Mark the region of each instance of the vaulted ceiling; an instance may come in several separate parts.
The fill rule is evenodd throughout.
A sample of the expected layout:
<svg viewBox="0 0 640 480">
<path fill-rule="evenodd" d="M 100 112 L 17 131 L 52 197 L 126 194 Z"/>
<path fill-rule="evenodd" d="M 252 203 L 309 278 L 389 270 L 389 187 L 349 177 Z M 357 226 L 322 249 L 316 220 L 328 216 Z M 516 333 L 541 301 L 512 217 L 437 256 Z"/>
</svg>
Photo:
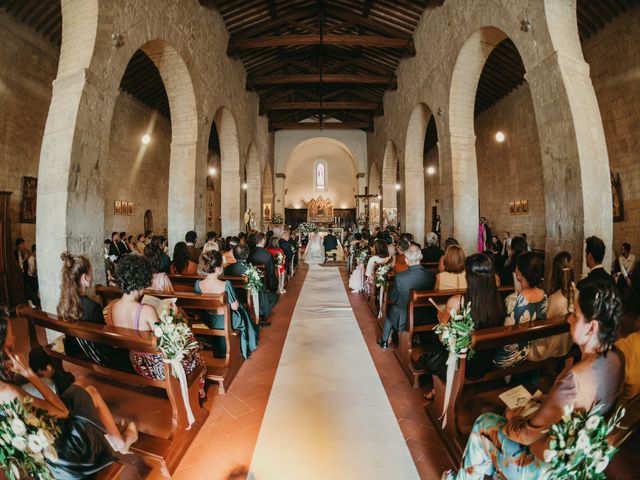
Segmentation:
<svg viewBox="0 0 640 480">
<path fill-rule="evenodd" d="M 204 8 L 215 8 L 222 14 L 230 34 L 227 50 L 229 55 L 242 61 L 247 71 L 247 88 L 259 93 L 261 113 L 268 115 L 271 129 L 292 128 L 315 128 L 320 121 L 325 128 L 359 128 L 371 131 L 374 116 L 383 114 L 382 101 L 385 92 L 396 87 L 395 71 L 401 59 L 414 55 L 413 33 L 422 14 L 427 15 L 447 0 L 198 0 Z M 478 85 L 475 109 L 476 114 L 485 111 L 524 81 L 524 67 L 516 48 L 509 39 L 497 46 L 487 60 Z M 60 0 L 0 0 L 0 7 L 16 21 L 32 29 L 53 44 L 59 46 L 62 38 L 62 26 Z M 170 111 L 164 84 L 153 62 L 139 50 L 131 60 L 121 82 L 122 89 L 170 119 Z M 581 39 L 589 38 L 613 19 L 633 7 L 640 4 L 640 0 L 577 0 L 578 27 Z M 430 134 L 431 143 L 436 135 Z"/>
</svg>

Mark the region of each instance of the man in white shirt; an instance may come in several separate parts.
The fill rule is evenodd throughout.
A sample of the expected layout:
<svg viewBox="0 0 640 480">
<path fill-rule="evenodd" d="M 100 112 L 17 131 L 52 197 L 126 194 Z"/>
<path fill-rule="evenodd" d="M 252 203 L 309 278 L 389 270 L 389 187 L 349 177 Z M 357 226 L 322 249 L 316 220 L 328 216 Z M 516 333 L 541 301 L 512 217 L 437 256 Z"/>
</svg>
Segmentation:
<svg viewBox="0 0 640 480">
<path fill-rule="evenodd" d="M 618 264 L 620 271 L 613 275 L 618 286 L 622 291 L 626 286 L 630 285 L 630 276 L 635 266 L 635 255 L 630 253 L 631 247 L 629 243 L 626 242 L 622 244 L 621 254 L 618 258 Z"/>
</svg>

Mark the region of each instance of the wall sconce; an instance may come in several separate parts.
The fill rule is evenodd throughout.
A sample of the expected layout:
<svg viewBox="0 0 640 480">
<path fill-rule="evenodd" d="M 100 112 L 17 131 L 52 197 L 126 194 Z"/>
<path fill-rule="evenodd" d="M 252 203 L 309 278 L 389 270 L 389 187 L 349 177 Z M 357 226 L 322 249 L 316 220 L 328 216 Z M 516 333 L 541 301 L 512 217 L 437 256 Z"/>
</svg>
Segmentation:
<svg viewBox="0 0 640 480">
<path fill-rule="evenodd" d="M 141 138 L 141 143 L 145 145 L 149 144 L 151 139 L 150 135 L 146 134 L 144 134 Z"/>
<path fill-rule="evenodd" d="M 441 107 L 439 107 L 437 111 L 437 115 L 440 116 L 442 116 L 444 113 L 444 109 Z"/>
<path fill-rule="evenodd" d="M 377 198 L 378 200 L 382 200 L 382 195 L 380 194 L 378 194 Z"/>
<path fill-rule="evenodd" d="M 248 184 L 247 183 L 243 183 L 242 185 L 242 189 L 245 190 L 249 189 L 248 188 Z"/>
<path fill-rule="evenodd" d="M 427 166 L 426 173 L 430 176 L 435 174 L 436 171 L 435 168 L 436 167 L 430 166 L 428 168 Z"/>
<path fill-rule="evenodd" d="M 530 20 L 528 19 L 523 19 L 521 22 L 520 29 L 524 32 L 528 32 L 531 30 L 532 26 L 532 24 Z"/>
<path fill-rule="evenodd" d="M 396 183 L 395 186 L 396 191 L 402 190 L 401 189 L 401 185 L 398 183 Z"/>
<path fill-rule="evenodd" d="M 501 143 L 505 141 L 505 135 L 502 131 L 498 131 L 495 135 L 495 138 L 497 142 Z"/>
<path fill-rule="evenodd" d="M 211 176 L 215 176 L 217 172 L 217 171 L 215 167 L 211 167 L 210 169 L 209 167 L 209 175 Z"/>
</svg>

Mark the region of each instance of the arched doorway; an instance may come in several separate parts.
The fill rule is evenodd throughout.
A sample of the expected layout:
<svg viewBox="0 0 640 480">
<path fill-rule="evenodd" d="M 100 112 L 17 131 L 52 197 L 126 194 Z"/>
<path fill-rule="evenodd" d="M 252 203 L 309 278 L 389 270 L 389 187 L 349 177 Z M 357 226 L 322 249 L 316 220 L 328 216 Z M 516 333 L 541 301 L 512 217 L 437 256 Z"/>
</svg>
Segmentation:
<svg viewBox="0 0 640 480">
<path fill-rule="evenodd" d="M 146 236 L 149 232 L 154 232 L 154 227 L 152 211 L 150 210 L 146 210 L 144 214 L 144 230 Z"/>
</svg>

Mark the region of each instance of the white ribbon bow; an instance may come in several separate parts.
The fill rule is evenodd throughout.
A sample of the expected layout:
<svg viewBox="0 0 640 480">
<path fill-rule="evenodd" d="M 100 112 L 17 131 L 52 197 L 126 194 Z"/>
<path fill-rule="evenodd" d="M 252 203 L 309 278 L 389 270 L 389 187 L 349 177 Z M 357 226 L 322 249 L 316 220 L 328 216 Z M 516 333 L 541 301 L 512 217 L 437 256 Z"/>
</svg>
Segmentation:
<svg viewBox="0 0 640 480">
<path fill-rule="evenodd" d="M 455 339 L 451 336 L 448 340 L 449 346 L 449 353 L 446 364 L 447 364 L 445 395 L 443 406 L 443 412 L 440 418 L 443 420 L 442 426 L 443 430 L 447 424 L 447 413 L 451 395 L 454 374 L 458 367 L 458 358 L 462 358 L 466 356 L 466 352 L 459 355 L 455 352 Z"/>
<path fill-rule="evenodd" d="M 259 309 L 259 292 L 255 289 L 251 289 L 251 295 L 254 311 L 255 317 L 259 323 L 260 320 Z"/>
<path fill-rule="evenodd" d="M 171 366 L 173 375 L 179 380 L 181 392 L 189 424 L 187 431 L 196 422 L 190 404 L 188 393 L 186 374 L 185 373 L 184 368 L 181 362 L 181 358 L 175 358 L 173 359 L 164 359 L 165 363 L 169 363 Z"/>
</svg>

